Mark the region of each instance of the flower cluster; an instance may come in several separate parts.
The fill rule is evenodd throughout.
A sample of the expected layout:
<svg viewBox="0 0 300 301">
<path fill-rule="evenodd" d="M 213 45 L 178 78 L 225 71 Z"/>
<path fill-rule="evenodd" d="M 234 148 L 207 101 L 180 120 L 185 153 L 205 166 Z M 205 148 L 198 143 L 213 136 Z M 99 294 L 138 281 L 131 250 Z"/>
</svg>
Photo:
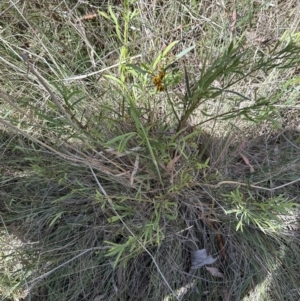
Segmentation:
<svg viewBox="0 0 300 301">
<path fill-rule="evenodd" d="M 159 71 L 159 74 L 153 77 L 153 83 L 156 87 L 157 91 L 164 91 L 165 88 L 163 84 L 163 80 L 166 74 L 166 73 L 163 69 Z"/>
</svg>

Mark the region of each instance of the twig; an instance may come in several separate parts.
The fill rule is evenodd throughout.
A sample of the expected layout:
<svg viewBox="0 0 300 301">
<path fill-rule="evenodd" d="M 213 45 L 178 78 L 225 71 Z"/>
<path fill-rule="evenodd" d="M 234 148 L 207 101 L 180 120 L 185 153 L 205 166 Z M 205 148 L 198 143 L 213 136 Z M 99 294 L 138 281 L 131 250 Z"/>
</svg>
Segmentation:
<svg viewBox="0 0 300 301">
<path fill-rule="evenodd" d="M 93 72 L 87 74 L 81 75 L 76 76 L 63 79 L 65 81 L 70 81 L 82 79 L 98 74 L 103 72 L 114 68 L 120 66 L 118 65 L 123 64 L 127 62 L 129 60 L 123 60 L 125 61 L 118 62 L 118 63 L 103 69 Z M 137 55 L 135 56 L 134 56 L 130 59 L 133 59 L 141 57 L 141 55 Z"/>
<path fill-rule="evenodd" d="M 272 192 L 274 191 L 293 184 L 300 181 L 300 178 L 285 184 L 272 188 L 268 188 L 251 184 L 239 182 L 233 181 L 222 181 L 216 184 L 204 184 L 206 183 L 201 184 L 201 185 L 213 188 L 218 188 L 222 185 L 233 185 L 250 187 L 256 189 L 258 189 Z"/>
</svg>

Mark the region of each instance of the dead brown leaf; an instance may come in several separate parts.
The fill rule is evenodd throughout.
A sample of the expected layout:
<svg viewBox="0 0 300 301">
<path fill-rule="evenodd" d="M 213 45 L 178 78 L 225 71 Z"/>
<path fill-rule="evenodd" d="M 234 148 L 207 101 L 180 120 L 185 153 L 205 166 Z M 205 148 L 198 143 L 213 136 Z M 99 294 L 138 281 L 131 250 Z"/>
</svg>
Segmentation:
<svg viewBox="0 0 300 301">
<path fill-rule="evenodd" d="M 178 155 L 176 156 L 167 164 L 166 169 L 168 172 L 172 172 L 174 169 L 176 163 L 181 157 L 181 155 Z"/>
<path fill-rule="evenodd" d="M 230 26 L 230 31 L 231 35 L 233 35 L 235 28 L 235 27 L 237 16 L 236 10 L 234 10 L 231 17 L 232 22 Z"/>
<path fill-rule="evenodd" d="M 97 18 L 98 14 L 96 13 L 90 13 L 92 14 L 88 14 L 84 16 L 79 19 L 81 21 L 87 21 L 91 20 L 95 18 Z"/>
<path fill-rule="evenodd" d="M 234 153 L 234 156 L 236 156 L 242 151 L 246 149 L 248 145 L 248 143 L 246 139 L 245 138 L 239 146 Z"/>
<path fill-rule="evenodd" d="M 253 167 L 250 163 L 248 158 L 244 155 L 241 153 L 240 154 L 240 155 L 243 159 L 247 166 L 248 165 L 250 169 L 251 174 L 252 173 L 254 172 L 254 168 Z"/>
<path fill-rule="evenodd" d="M 215 277 L 224 278 L 224 274 L 220 272 L 218 268 L 211 267 L 207 267 L 206 265 L 206 268 L 211 275 Z"/>
<path fill-rule="evenodd" d="M 224 288 L 222 291 L 223 295 L 223 301 L 230 301 L 230 295 L 227 289 Z"/>
</svg>

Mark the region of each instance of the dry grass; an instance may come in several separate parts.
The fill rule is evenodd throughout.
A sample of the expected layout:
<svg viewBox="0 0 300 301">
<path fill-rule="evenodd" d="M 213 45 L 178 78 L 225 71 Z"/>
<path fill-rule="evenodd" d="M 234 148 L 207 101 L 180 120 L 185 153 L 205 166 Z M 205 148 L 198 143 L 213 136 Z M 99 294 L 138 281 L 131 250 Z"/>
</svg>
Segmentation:
<svg viewBox="0 0 300 301">
<path fill-rule="evenodd" d="M 299 255 L 299 173 L 298 82 L 299 64 L 293 59 L 299 52 L 299 4 L 294 1 L 231 1 L 117 1 L 100 4 L 95 1 L 18 1 L 2 0 L 0 6 L 0 37 L 1 183 L 1 260 L 0 295 L 6 300 L 117 300 L 295 300 L 300 296 L 298 281 L 300 276 Z M 204 267 L 191 271 L 191 253 L 202 248 L 218 260 L 211 265 L 220 273 L 217 278 Z M 197 90 L 202 74 L 216 63 L 211 83 Z M 162 84 L 165 91 L 158 92 L 152 79 L 168 66 Z M 241 64 L 231 69 L 226 65 L 217 77 L 214 72 L 225 61 L 233 64 L 234 58 L 241 55 Z M 276 53 L 274 46 L 291 56 L 271 61 Z M 290 37 L 296 42 L 293 54 L 285 48 Z M 279 65 L 266 68 L 259 64 L 261 58 Z M 250 75 L 229 86 L 236 77 L 251 71 Z M 231 42 L 238 47 L 232 55 L 226 56 Z M 189 105 L 194 109 L 182 119 Z M 181 58 L 175 56 L 190 48 Z M 167 51 L 169 44 L 179 41 Z"/>
</svg>

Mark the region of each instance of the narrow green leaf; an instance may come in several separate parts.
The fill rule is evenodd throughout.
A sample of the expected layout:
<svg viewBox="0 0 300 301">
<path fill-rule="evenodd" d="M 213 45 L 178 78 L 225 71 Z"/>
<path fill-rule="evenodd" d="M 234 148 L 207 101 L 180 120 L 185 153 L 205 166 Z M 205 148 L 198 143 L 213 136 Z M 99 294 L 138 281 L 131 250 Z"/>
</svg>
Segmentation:
<svg viewBox="0 0 300 301">
<path fill-rule="evenodd" d="M 130 133 L 126 133 L 122 135 L 115 137 L 112 139 L 108 141 L 104 144 L 107 147 L 113 145 L 117 142 L 121 141 L 125 139 L 128 139 L 125 141 L 127 141 L 131 138 L 135 136 L 137 134 L 134 132 L 128 132 Z"/>
<path fill-rule="evenodd" d="M 159 54 L 155 60 L 152 66 L 153 71 L 155 68 L 156 70 L 156 68 L 158 64 L 161 60 L 163 56 L 161 55 L 163 54 Z"/>
<path fill-rule="evenodd" d="M 174 216 L 169 214 L 164 214 L 167 219 L 172 221 L 177 219 L 178 215 L 176 213 Z"/>
<path fill-rule="evenodd" d="M 84 97 L 81 97 L 73 103 L 72 102 L 71 107 L 73 107 L 80 102 L 86 98 L 86 96 L 82 96 Z"/>
<path fill-rule="evenodd" d="M 176 60 L 178 60 L 182 57 L 184 56 L 189 52 L 195 48 L 195 45 L 191 46 L 187 48 L 175 56 L 176 58 Z"/>
<path fill-rule="evenodd" d="M 134 64 L 126 64 L 126 66 L 133 69 L 139 73 L 143 74 L 143 75 L 151 73 L 149 71 L 145 70 Z"/>
<path fill-rule="evenodd" d="M 123 152 L 123 151 L 125 148 L 129 140 L 133 138 L 133 137 L 137 135 L 136 134 L 135 132 L 133 133 L 129 133 L 129 135 L 125 136 L 124 139 L 122 139 L 118 147 L 118 152 Z"/>
<path fill-rule="evenodd" d="M 165 49 L 162 54 L 163 57 L 165 57 L 170 51 L 179 41 L 174 41 L 168 45 Z"/>
<path fill-rule="evenodd" d="M 102 11 L 98 11 L 99 14 L 105 18 L 109 20 L 111 20 L 111 19 L 106 13 Z"/>
<path fill-rule="evenodd" d="M 229 46 L 227 51 L 227 55 L 231 55 L 232 49 L 233 51 L 234 43 L 233 41 L 232 41 Z"/>
<path fill-rule="evenodd" d="M 60 212 L 57 214 L 56 215 L 50 223 L 49 226 L 50 227 L 55 223 L 57 219 L 58 219 L 62 216 L 63 212 Z"/>
<path fill-rule="evenodd" d="M 108 9 L 111 16 L 115 24 L 115 27 L 117 35 L 121 43 L 122 41 L 123 43 L 123 40 L 121 36 L 120 28 L 118 20 L 116 16 L 112 10 L 112 8 L 110 5 Z"/>
<path fill-rule="evenodd" d="M 185 65 L 184 66 L 185 82 L 186 87 L 187 91 L 188 98 L 190 98 L 192 96 L 191 93 L 189 82 L 189 80 L 187 72 Z"/>
<path fill-rule="evenodd" d="M 113 216 L 107 219 L 109 223 L 112 223 L 118 221 L 123 218 L 127 216 L 125 215 L 121 215 L 123 216 Z"/>
<path fill-rule="evenodd" d="M 242 220 L 240 220 L 237 225 L 236 230 L 237 231 L 240 229 L 243 233 L 243 224 Z"/>
<path fill-rule="evenodd" d="M 130 109 L 131 115 L 133 118 L 135 122 L 137 130 L 143 139 L 146 144 L 151 156 L 153 162 L 157 171 L 158 177 L 161 184 L 162 184 L 162 179 L 159 167 L 154 153 L 152 147 L 147 133 L 142 123 L 141 122 L 140 117 L 137 110 L 135 105 L 133 101 L 131 99 L 130 104 Z"/>
<path fill-rule="evenodd" d="M 106 75 L 103 77 L 110 79 L 111 79 L 117 83 L 122 87 L 124 86 L 123 82 L 118 78 L 112 75 Z"/>
</svg>

